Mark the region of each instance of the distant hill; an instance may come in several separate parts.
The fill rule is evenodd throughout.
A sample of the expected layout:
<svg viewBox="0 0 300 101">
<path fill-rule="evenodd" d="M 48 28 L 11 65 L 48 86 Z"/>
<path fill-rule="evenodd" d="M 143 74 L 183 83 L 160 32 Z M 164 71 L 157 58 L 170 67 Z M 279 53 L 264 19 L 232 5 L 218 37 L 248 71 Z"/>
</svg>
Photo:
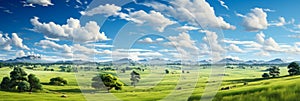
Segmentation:
<svg viewBox="0 0 300 101">
<path fill-rule="evenodd" d="M 279 58 L 278 58 L 271 60 L 264 63 L 265 64 L 281 64 L 286 63 L 286 62 Z"/>
<path fill-rule="evenodd" d="M 43 63 L 47 61 L 43 61 L 41 58 L 41 56 L 29 55 L 28 56 L 18 57 L 14 59 L 11 59 L 4 61 L 1 62 L 10 63 Z"/>
<path fill-rule="evenodd" d="M 218 63 L 219 63 L 226 64 L 224 63 L 229 64 L 239 64 L 245 62 L 241 60 L 238 60 L 230 58 L 226 58 L 224 59 L 223 59 L 217 62 Z"/>
</svg>

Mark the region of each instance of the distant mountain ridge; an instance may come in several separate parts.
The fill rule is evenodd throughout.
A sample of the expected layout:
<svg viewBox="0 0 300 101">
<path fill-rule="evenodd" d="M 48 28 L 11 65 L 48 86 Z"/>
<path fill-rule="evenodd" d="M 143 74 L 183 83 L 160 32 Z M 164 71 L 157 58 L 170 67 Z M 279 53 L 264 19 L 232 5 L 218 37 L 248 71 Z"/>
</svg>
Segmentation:
<svg viewBox="0 0 300 101">
<path fill-rule="evenodd" d="M 27 55 L 29 56 L 18 57 L 14 59 L 4 60 L 0 60 L 0 62 L 7 63 L 59 63 L 66 63 L 70 64 L 75 63 L 75 64 L 92 63 L 104 63 L 123 64 L 153 64 L 153 65 L 157 64 L 161 65 L 162 64 L 193 64 L 196 62 L 188 61 L 174 60 L 170 60 L 159 58 L 147 59 L 135 60 L 128 58 L 124 58 L 112 61 L 104 62 L 93 62 L 82 60 L 76 60 L 60 61 L 52 62 L 44 60 L 43 60 L 41 56 L 31 55 Z M 249 60 L 247 61 L 239 60 L 231 58 L 225 58 L 221 60 L 215 63 L 218 64 L 244 64 L 248 65 L 257 64 L 283 64 L 287 63 L 287 62 L 279 58 L 276 58 L 272 60 L 267 61 L 259 60 Z M 199 64 L 212 64 L 212 60 L 203 60 L 199 61 L 196 61 L 198 65 Z M 296 61 L 299 63 L 300 63 L 300 61 Z"/>
<path fill-rule="evenodd" d="M 1 62 L 10 63 L 42 63 L 46 61 L 42 61 L 41 56 L 31 55 L 27 55 L 29 56 L 18 57 L 14 59 L 11 59 L 3 61 Z"/>
</svg>

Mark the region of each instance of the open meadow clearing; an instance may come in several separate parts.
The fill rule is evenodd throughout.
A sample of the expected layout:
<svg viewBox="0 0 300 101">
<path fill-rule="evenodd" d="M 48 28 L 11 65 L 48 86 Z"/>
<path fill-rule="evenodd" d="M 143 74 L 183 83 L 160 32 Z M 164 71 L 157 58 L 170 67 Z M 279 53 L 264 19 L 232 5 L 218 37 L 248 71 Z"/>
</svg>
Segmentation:
<svg viewBox="0 0 300 101">
<path fill-rule="evenodd" d="M 105 91 L 97 91 L 90 86 L 92 77 L 98 73 L 87 71 L 80 71 L 77 73 L 73 73 L 54 71 L 43 71 L 24 69 L 28 73 L 34 73 L 40 80 L 43 85 L 43 90 L 41 91 L 31 93 L 27 92 L 0 91 L 1 100 L 29 100 L 33 101 L 50 100 L 64 100 L 73 101 L 96 100 L 100 99 L 107 100 L 111 99 L 112 100 L 137 101 L 144 100 L 142 101 L 153 100 L 200 100 L 208 80 L 211 69 L 210 68 L 190 69 L 188 73 L 184 73 L 180 70 L 168 68 L 174 73 L 166 74 L 165 73 L 164 69 L 150 70 L 140 71 L 141 79 L 136 87 L 130 86 L 130 71 L 123 73 L 118 73 L 114 71 L 101 71 L 119 76 L 119 79 L 126 84 L 121 91 L 111 90 L 109 94 Z M 265 72 L 266 66 L 261 68 L 251 68 L 241 69 L 237 68 L 231 69 L 227 68 L 223 76 L 222 85 L 218 87 L 218 92 L 213 100 L 217 101 L 222 100 L 228 101 L 235 100 L 245 100 L 245 99 L 254 101 L 257 100 L 296 100 L 297 96 L 300 92 L 300 85 L 296 83 L 300 81 L 300 76 L 288 76 L 287 67 L 280 67 L 281 77 L 276 78 L 264 79 L 260 76 Z M 63 86 L 58 86 L 48 85 L 49 79 L 57 76 L 65 78 L 68 82 L 68 84 Z M 1 78 L 5 76 L 9 76 L 10 68 L 1 68 L 0 74 Z M 221 90 L 221 88 L 231 87 L 229 88 L 231 89 Z M 60 97 L 63 95 L 67 95 L 67 97 Z"/>
</svg>

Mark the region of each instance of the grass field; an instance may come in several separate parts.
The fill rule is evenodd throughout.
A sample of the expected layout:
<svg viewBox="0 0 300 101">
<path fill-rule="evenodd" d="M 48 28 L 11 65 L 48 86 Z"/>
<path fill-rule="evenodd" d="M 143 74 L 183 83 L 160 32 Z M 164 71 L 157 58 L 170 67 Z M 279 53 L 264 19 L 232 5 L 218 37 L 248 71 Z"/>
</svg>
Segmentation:
<svg viewBox="0 0 300 101">
<path fill-rule="evenodd" d="M 100 100 L 112 100 L 139 101 L 172 100 L 176 101 L 181 100 L 200 100 L 208 80 L 211 70 L 210 68 L 202 69 L 192 69 L 188 71 L 191 72 L 182 74 L 180 70 L 169 69 L 175 74 L 164 74 L 164 67 L 151 70 L 147 70 L 143 72 L 140 72 L 142 78 L 136 87 L 128 86 L 124 86 L 123 90 L 119 91 L 111 90 L 111 93 L 96 91 L 90 87 L 92 77 L 98 73 L 92 72 L 84 72 L 72 73 L 52 71 L 35 71 L 26 69 L 26 73 L 34 73 L 38 77 L 39 77 L 43 85 L 43 91 L 30 93 L 26 92 L 18 93 L 20 92 L 14 92 L 0 91 L 0 100 L 12 100 L 35 101 L 55 100 L 60 101 L 68 100 L 69 101 Z M 226 69 L 221 86 L 217 86 L 218 91 L 213 100 L 218 101 L 222 100 L 227 101 L 245 101 L 243 100 L 252 101 L 270 101 L 268 100 L 277 101 L 295 101 L 300 92 L 300 76 L 285 76 L 288 75 L 286 67 L 281 67 L 281 78 L 262 79 L 261 75 L 265 72 L 261 71 L 267 68 L 262 67 L 258 69 L 245 68 L 247 69 Z M 63 77 L 68 81 L 68 85 L 62 86 L 57 86 L 47 85 L 50 78 L 58 76 Z M 129 84 L 129 76 L 130 70 L 122 74 L 109 71 L 110 73 L 118 75 L 123 83 Z M 0 77 L 9 76 L 10 68 L 0 68 Z M 230 87 L 230 90 L 219 90 L 223 87 Z M 64 98 L 60 96 L 67 95 L 68 97 Z M 247 81 L 247 85 L 243 84 Z"/>
</svg>

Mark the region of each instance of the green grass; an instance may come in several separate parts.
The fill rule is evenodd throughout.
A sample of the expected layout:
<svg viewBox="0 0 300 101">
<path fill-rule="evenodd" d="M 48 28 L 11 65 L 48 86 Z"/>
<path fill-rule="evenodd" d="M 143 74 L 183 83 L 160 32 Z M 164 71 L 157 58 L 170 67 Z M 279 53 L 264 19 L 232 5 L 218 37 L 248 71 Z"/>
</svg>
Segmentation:
<svg viewBox="0 0 300 101">
<path fill-rule="evenodd" d="M 30 93 L 26 92 L 18 93 L 20 92 L 14 92 L 0 91 L 0 100 L 12 100 L 35 101 L 55 100 L 62 101 L 83 101 L 87 99 L 90 100 L 116 100 L 116 99 L 128 101 L 136 101 L 175 100 L 175 101 L 182 100 L 200 100 L 203 93 L 211 71 L 210 68 L 195 70 L 188 70 L 192 73 L 181 74 L 180 70 L 169 69 L 171 72 L 174 71 L 178 73 L 174 74 L 165 74 L 163 68 L 159 68 L 156 70 L 147 70 L 144 72 L 140 72 L 142 78 L 136 87 L 128 86 L 124 86 L 123 90 L 119 91 L 111 90 L 111 93 L 107 93 L 103 91 L 96 91 L 90 87 L 91 82 L 91 78 L 97 74 L 96 72 L 86 72 L 72 73 L 52 71 L 40 71 L 26 70 L 27 74 L 32 73 L 39 77 L 43 85 L 43 91 Z M 227 69 L 221 85 L 216 95 L 213 100 L 216 101 L 245 101 L 243 100 L 252 101 L 294 101 L 298 100 L 298 96 L 300 93 L 300 76 L 285 76 L 288 75 L 286 67 L 281 68 L 281 78 L 262 79 L 261 76 L 265 67 L 258 69 Z M 47 85 L 50 79 L 58 76 L 62 77 L 68 81 L 68 85 L 62 86 L 57 86 Z M 119 77 L 122 82 L 129 84 L 130 82 L 130 71 L 121 74 L 113 71 L 109 71 L 106 73 L 111 73 Z M 0 68 L 0 77 L 9 76 L 10 68 Z M 228 90 L 219 90 L 223 87 L 231 87 L 233 86 L 237 86 Z M 60 96 L 64 94 L 69 97 L 63 98 Z M 244 85 L 243 82 L 248 82 L 248 85 Z"/>
</svg>

